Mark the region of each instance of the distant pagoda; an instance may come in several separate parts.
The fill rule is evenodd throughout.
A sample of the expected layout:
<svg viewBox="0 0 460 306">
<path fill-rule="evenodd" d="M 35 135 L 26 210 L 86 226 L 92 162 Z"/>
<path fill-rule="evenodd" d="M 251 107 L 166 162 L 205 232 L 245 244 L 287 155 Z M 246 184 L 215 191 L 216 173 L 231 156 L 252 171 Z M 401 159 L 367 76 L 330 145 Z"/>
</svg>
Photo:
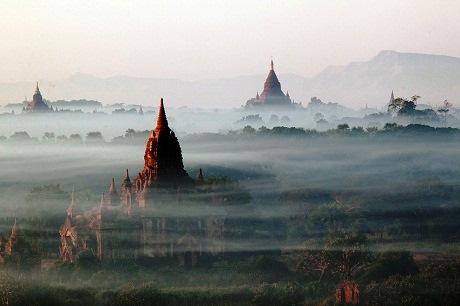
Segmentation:
<svg viewBox="0 0 460 306">
<path fill-rule="evenodd" d="M 29 102 L 25 108 L 23 108 L 23 112 L 34 113 L 38 113 L 51 112 L 54 110 L 48 106 L 43 100 L 41 93 L 39 89 L 38 82 L 36 84 L 36 88 L 32 101 Z"/>
<path fill-rule="evenodd" d="M 285 95 L 281 89 L 281 85 L 276 74 L 274 70 L 274 65 L 273 60 L 271 60 L 269 73 L 264 84 L 264 88 L 261 94 L 257 92 L 256 97 L 251 99 L 246 102 L 246 108 L 265 106 L 266 107 L 291 107 L 296 104 L 291 101 L 288 91 Z"/>
</svg>

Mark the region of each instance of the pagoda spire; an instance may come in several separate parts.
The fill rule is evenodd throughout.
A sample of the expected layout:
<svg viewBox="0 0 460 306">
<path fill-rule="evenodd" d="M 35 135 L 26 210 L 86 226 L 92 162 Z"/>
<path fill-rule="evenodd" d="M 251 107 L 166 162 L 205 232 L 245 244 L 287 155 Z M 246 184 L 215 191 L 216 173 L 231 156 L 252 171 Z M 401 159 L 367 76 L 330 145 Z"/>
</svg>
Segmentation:
<svg viewBox="0 0 460 306">
<path fill-rule="evenodd" d="M 14 223 L 11 230 L 11 236 L 14 237 L 12 236 L 16 237 L 17 233 L 17 220 L 15 217 L 14 222 Z"/>
<path fill-rule="evenodd" d="M 163 102 L 163 98 L 161 98 L 160 103 L 160 107 L 157 119 L 157 124 L 155 130 L 167 129 L 168 127 L 168 122 L 166 116 Z"/>
<path fill-rule="evenodd" d="M 36 88 L 35 93 L 37 93 L 35 94 L 40 93 L 38 81 L 36 83 Z"/>
<path fill-rule="evenodd" d="M 270 68 L 270 70 L 274 70 L 274 66 L 273 59 L 271 59 Z"/>
<path fill-rule="evenodd" d="M 109 188 L 109 194 L 115 194 L 117 193 L 115 184 L 115 180 L 113 177 Z"/>
<path fill-rule="evenodd" d="M 203 172 L 201 167 L 199 170 L 199 173 L 197 179 L 198 183 L 203 183 L 204 181 L 204 177 Z"/>
<path fill-rule="evenodd" d="M 67 214 L 71 219 L 73 216 L 73 211 L 75 204 L 75 194 L 74 196 L 75 191 L 75 187 L 73 186 L 71 194 L 71 201 L 70 205 L 67 210 Z"/>
<path fill-rule="evenodd" d="M 394 95 L 394 94 L 393 90 L 392 90 L 390 98 L 390 100 L 389 104 L 393 104 L 394 100 L 395 100 Z"/>
</svg>

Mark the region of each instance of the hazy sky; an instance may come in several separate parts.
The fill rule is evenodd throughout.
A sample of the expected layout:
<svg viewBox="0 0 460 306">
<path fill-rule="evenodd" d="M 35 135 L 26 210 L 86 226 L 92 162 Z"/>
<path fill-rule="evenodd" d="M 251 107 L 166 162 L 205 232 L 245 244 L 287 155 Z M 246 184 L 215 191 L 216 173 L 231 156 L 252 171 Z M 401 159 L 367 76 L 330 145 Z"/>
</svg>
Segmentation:
<svg viewBox="0 0 460 306">
<path fill-rule="evenodd" d="M 21 80 L 54 79 L 64 78 L 76 72 L 88 73 L 103 77 L 119 75 L 177 78 L 189 80 L 228 77 L 247 74 L 265 74 L 270 56 L 274 57 L 277 71 L 281 73 L 290 72 L 306 76 L 317 73 L 328 65 L 346 64 L 351 61 L 367 60 L 383 49 L 414 52 L 432 53 L 460 56 L 460 1 L 400 1 L 351 1 L 298 1 L 294 0 L 274 1 L 220 1 L 216 0 L 206 1 L 82 1 L 36 1 L 0 0 L 0 82 L 13 82 Z"/>
</svg>

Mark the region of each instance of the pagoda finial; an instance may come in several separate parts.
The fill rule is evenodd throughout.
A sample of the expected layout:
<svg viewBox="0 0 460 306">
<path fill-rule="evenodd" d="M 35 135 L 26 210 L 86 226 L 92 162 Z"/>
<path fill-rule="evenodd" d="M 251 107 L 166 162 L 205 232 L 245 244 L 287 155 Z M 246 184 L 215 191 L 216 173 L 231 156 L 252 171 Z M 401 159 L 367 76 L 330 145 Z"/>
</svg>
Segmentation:
<svg viewBox="0 0 460 306">
<path fill-rule="evenodd" d="M 156 130 L 164 129 L 168 128 L 168 122 L 166 116 L 163 102 L 163 98 L 161 98 L 160 103 L 160 107 L 157 120 Z"/>
<path fill-rule="evenodd" d="M 74 186 L 73 186 L 71 194 L 71 202 L 68 208 L 67 209 L 67 215 L 72 218 L 73 214 L 73 210 L 75 203 L 75 198 L 74 194 L 75 190 Z"/>
<path fill-rule="evenodd" d="M 14 222 L 14 223 L 11 230 L 11 237 L 15 237 L 17 234 L 17 220 L 15 217 Z"/>
<path fill-rule="evenodd" d="M 116 194 L 116 191 L 115 180 L 113 177 L 109 188 L 109 194 Z"/>
<path fill-rule="evenodd" d="M 274 67 L 273 58 L 271 58 L 270 69 L 270 70 L 274 70 Z"/>
<path fill-rule="evenodd" d="M 35 93 L 40 93 L 38 81 L 36 83 L 36 88 Z"/>
<path fill-rule="evenodd" d="M 394 99 L 394 94 L 393 90 L 392 90 L 390 98 L 390 102 L 388 103 L 392 104 L 394 102 L 395 98 Z"/>
<path fill-rule="evenodd" d="M 197 179 L 197 180 L 199 183 L 203 183 L 204 181 L 204 177 L 203 173 L 202 168 L 199 169 L 199 173 Z"/>
</svg>

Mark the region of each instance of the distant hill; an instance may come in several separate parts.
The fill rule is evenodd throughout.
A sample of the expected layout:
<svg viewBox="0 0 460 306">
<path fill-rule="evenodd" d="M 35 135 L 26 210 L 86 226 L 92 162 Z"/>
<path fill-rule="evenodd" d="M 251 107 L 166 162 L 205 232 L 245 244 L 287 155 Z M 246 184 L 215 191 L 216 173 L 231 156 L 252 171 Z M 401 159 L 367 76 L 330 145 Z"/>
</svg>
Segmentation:
<svg viewBox="0 0 460 306">
<path fill-rule="evenodd" d="M 403 53 L 392 51 L 382 51 L 370 60 L 363 62 L 353 62 L 345 66 L 327 68 L 313 78 L 308 78 L 292 74 L 280 74 L 279 77 L 284 91 L 288 90 L 293 100 L 306 104 L 313 95 L 326 102 L 337 102 L 349 107 L 360 108 L 366 104 L 373 107 L 383 107 L 388 101 L 392 89 L 396 96 L 409 97 L 416 93 L 422 97 L 421 103 L 438 104 L 447 99 L 457 105 L 460 97 L 460 58 L 438 55 Z M 40 87 L 46 100 L 58 100 L 83 99 L 100 101 L 105 104 L 123 103 L 130 104 L 156 105 L 160 96 L 165 97 L 169 105 L 214 108 L 227 108 L 240 106 L 262 89 L 267 72 L 262 70 L 260 75 L 241 76 L 232 78 L 196 81 L 185 81 L 172 79 L 142 78 L 119 76 L 108 78 L 100 78 L 80 73 L 56 82 L 40 81 Z M 11 84 L 0 84 L 0 104 L 17 103 L 32 95 L 35 83 L 20 82 Z"/>
<path fill-rule="evenodd" d="M 356 62 L 340 67 L 329 67 L 312 79 L 308 89 L 324 100 L 338 101 L 350 106 L 362 105 L 366 103 L 370 106 L 382 106 L 382 103 L 387 103 L 393 89 L 396 96 L 409 97 L 415 94 L 421 95 L 421 103 L 438 104 L 447 99 L 457 105 L 460 97 L 460 58 L 438 55 L 403 53 L 392 51 L 382 51 L 376 56 L 367 62 Z"/>
</svg>

